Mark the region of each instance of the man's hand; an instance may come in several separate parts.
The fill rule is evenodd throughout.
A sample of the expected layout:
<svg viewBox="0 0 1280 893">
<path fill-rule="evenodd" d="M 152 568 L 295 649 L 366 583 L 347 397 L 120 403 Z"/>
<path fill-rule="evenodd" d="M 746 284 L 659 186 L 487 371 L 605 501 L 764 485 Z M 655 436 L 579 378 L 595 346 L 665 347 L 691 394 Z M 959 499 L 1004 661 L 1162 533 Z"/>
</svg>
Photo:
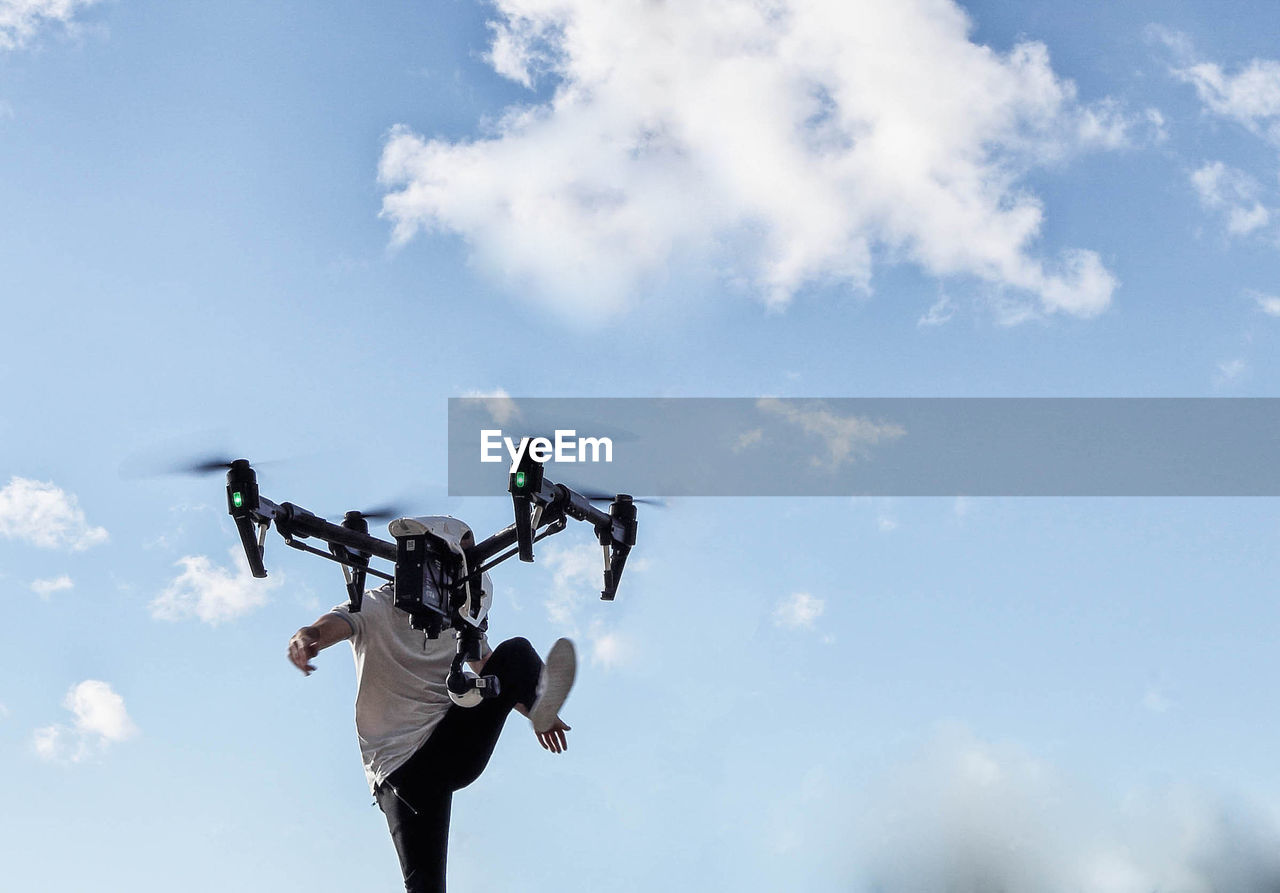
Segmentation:
<svg viewBox="0 0 1280 893">
<path fill-rule="evenodd" d="M 320 652 L 319 644 L 309 628 L 304 627 L 294 634 L 289 643 L 287 655 L 290 661 L 307 676 L 317 668 L 309 662 Z"/>
<path fill-rule="evenodd" d="M 287 653 L 289 661 L 307 676 L 317 668 L 309 662 L 321 651 L 337 643 L 351 638 L 353 634 L 353 625 L 336 613 L 330 612 L 317 619 L 312 625 L 302 627 L 290 640 Z"/>
<path fill-rule="evenodd" d="M 558 717 L 545 732 L 535 733 L 541 746 L 554 753 L 560 753 L 567 749 L 567 741 L 564 733 L 572 729 Z"/>
</svg>

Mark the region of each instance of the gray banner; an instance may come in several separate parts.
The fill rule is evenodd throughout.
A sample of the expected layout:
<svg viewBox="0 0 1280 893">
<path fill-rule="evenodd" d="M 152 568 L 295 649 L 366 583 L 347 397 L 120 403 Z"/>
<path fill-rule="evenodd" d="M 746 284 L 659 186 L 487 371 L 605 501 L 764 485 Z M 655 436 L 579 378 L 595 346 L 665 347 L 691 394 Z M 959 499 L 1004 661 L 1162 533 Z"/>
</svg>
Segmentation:
<svg viewBox="0 0 1280 893">
<path fill-rule="evenodd" d="M 517 447 L 522 437 L 543 437 L 554 447 L 559 432 L 560 456 L 545 463 L 547 477 L 577 488 L 656 496 L 1280 496 L 1280 399 L 1100 399 L 736 398 L 615 399 L 489 397 L 449 399 L 449 491 L 452 496 L 504 494 L 511 461 L 506 437 Z M 488 456 L 498 461 L 480 461 L 487 437 Z"/>
</svg>

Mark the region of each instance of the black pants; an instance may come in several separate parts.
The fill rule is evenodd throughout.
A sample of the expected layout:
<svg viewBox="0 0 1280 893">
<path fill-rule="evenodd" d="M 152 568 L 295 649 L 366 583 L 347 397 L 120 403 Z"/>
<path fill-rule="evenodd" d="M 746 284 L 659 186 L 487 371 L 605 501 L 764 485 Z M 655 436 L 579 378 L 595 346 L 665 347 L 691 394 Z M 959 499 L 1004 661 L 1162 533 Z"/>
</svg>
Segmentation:
<svg viewBox="0 0 1280 893">
<path fill-rule="evenodd" d="M 531 707 L 543 663 L 532 646 L 524 637 L 503 641 L 490 655 L 483 673 L 499 677 L 500 695 L 467 709 L 452 704 L 437 727 L 413 756 L 379 785 L 374 795 L 386 818 L 402 869 L 406 893 L 445 893 L 447 843 L 452 793 L 475 781 L 488 763 L 509 712 L 518 703 Z"/>
</svg>

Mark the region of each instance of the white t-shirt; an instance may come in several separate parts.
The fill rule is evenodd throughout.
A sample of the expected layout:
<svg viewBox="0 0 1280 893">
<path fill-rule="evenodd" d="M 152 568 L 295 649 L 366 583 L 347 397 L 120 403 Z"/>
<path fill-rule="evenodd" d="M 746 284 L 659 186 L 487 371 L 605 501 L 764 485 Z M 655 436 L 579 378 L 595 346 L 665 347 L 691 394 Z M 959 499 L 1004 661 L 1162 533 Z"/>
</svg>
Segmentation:
<svg viewBox="0 0 1280 893">
<path fill-rule="evenodd" d="M 371 790 L 402 764 L 425 742 L 451 705 L 445 682 L 457 649 L 455 630 L 443 630 L 436 640 L 427 639 L 424 632 L 409 627 L 409 614 L 394 607 L 392 584 L 364 593 L 361 612 L 351 613 L 345 603 L 330 611 L 352 626 L 351 646 L 354 654 L 357 679 L 355 719 L 365 771 Z M 482 640 L 481 657 L 489 654 L 488 640 Z"/>
</svg>

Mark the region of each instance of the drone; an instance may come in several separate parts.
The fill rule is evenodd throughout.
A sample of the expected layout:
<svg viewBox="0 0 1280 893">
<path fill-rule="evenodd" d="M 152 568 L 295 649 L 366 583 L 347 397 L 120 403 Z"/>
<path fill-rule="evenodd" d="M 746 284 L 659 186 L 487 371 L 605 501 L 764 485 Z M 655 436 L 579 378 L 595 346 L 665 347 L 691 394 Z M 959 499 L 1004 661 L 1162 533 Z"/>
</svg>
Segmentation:
<svg viewBox="0 0 1280 893">
<path fill-rule="evenodd" d="M 491 594 L 484 573 L 514 555 L 524 562 L 534 561 L 533 543 L 566 529 L 569 519 L 590 523 L 603 550 L 603 600 L 613 601 L 630 551 L 637 539 L 636 501 L 629 494 L 585 494 L 547 479 L 542 465 L 527 452 L 507 476 L 515 516 L 514 523 L 477 543 L 469 529 L 460 523 L 448 529 L 406 517 L 389 524 L 394 543 L 370 535 L 368 520 L 375 512 L 349 511 L 338 525 L 291 502 L 276 503 L 260 494 L 256 472 L 247 458 L 209 464 L 228 468 L 226 492 L 228 510 L 236 526 L 253 577 L 268 577 L 264 562 L 266 534 L 273 524 L 287 545 L 341 564 L 352 613 L 360 610 L 367 577 L 371 575 L 393 583 L 394 607 L 407 613 L 410 626 L 435 640 L 444 629 L 454 628 L 459 648 L 446 683 L 451 699 L 465 707 L 499 694 L 498 678 L 464 671 L 464 662 L 478 660 Z M 392 574 L 371 566 L 373 558 L 393 563 Z M 327 552 L 303 541 L 309 539 L 325 542 Z M 609 499 L 607 513 L 591 503 Z"/>
</svg>

